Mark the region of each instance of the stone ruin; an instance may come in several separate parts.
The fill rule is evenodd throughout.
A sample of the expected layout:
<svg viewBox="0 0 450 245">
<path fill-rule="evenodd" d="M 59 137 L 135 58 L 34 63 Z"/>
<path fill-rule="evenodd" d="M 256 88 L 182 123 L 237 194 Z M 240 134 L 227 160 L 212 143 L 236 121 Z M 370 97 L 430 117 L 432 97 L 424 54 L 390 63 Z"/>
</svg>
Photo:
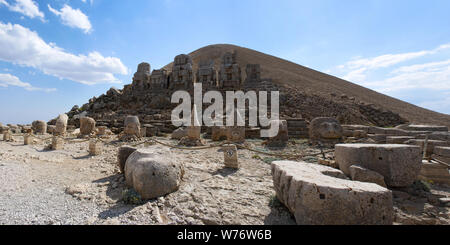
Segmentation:
<svg viewBox="0 0 450 245">
<path fill-rule="evenodd" d="M 151 74 L 150 81 L 150 85 L 152 90 L 157 90 L 168 89 L 170 80 L 168 79 L 170 78 L 167 70 L 165 69 L 160 69 L 158 70 L 153 70 Z"/>
<path fill-rule="evenodd" d="M 94 119 L 89 117 L 84 117 L 80 119 L 80 137 L 83 137 L 93 135 L 95 132 L 96 127 L 96 123 Z"/>
<path fill-rule="evenodd" d="M 193 63 L 191 57 L 188 55 L 182 54 L 177 56 L 176 56 L 174 60 L 169 88 L 172 90 L 186 90 L 190 89 L 193 85 L 194 78 L 193 75 L 193 67 L 192 69 Z"/>
<path fill-rule="evenodd" d="M 37 120 L 32 122 L 32 128 L 35 134 L 42 135 L 46 134 L 47 132 L 47 123 L 45 121 Z"/>
<path fill-rule="evenodd" d="M 140 133 L 141 125 L 139 119 L 137 116 L 127 116 L 124 121 L 124 129 L 123 133 L 120 138 L 121 141 L 124 141 L 135 140 L 141 137 L 141 131 Z"/>
<path fill-rule="evenodd" d="M 224 163 L 227 168 L 239 169 L 238 154 L 237 150 L 237 146 L 232 144 L 227 144 L 222 146 L 222 150 L 224 153 Z"/>
<path fill-rule="evenodd" d="M 66 114 L 62 114 L 57 117 L 54 132 L 53 130 L 53 135 L 58 136 L 65 136 L 65 135 L 67 131 L 68 120 L 68 116 Z"/>
<path fill-rule="evenodd" d="M 261 71 L 260 64 L 247 64 L 246 69 L 246 76 L 247 74 L 245 81 L 246 84 L 258 83 L 261 82 Z"/>
<path fill-rule="evenodd" d="M 101 155 L 102 153 L 103 143 L 100 141 L 96 139 L 91 139 L 89 142 L 88 151 L 90 155 L 94 156 Z"/>
<path fill-rule="evenodd" d="M 276 126 L 274 127 L 278 127 L 278 134 L 274 137 L 269 138 L 267 141 L 267 146 L 270 147 L 280 147 L 278 148 L 286 147 L 289 139 L 288 130 L 287 120 L 276 120 L 276 121 L 272 121 Z"/>
<path fill-rule="evenodd" d="M 342 139 L 343 134 L 343 130 L 340 124 L 336 119 L 327 117 L 319 117 L 321 118 L 316 118 L 312 120 L 309 126 L 309 135 L 310 143 L 314 145 L 319 144 L 329 146 L 333 146 L 337 143 L 339 143 Z"/>
<path fill-rule="evenodd" d="M 242 84 L 241 69 L 236 59 L 236 52 L 231 53 L 227 52 L 223 57 L 219 72 L 219 88 L 223 90 L 238 90 L 240 89 Z"/>
<path fill-rule="evenodd" d="M 134 74 L 133 79 L 132 86 L 134 89 L 141 90 L 148 89 L 150 86 L 150 71 L 151 67 L 149 63 L 143 62 L 138 65 L 137 72 Z"/>
<path fill-rule="evenodd" d="M 217 88 L 218 87 L 217 82 L 217 72 L 214 66 L 214 61 L 210 60 L 206 61 L 200 61 L 199 63 L 199 67 L 196 74 L 196 82 L 202 84 L 202 87 L 204 91 Z"/>
</svg>

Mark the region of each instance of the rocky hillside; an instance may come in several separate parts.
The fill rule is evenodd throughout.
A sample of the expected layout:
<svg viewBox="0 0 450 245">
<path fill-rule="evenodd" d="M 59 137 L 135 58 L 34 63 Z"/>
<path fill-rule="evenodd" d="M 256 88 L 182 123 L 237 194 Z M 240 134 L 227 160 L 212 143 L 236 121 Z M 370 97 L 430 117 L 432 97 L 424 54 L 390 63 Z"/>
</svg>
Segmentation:
<svg viewBox="0 0 450 245">
<path fill-rule="evenodd" d="M 310 120 L 315 117 L 322 116 L 330 116 L 338 118 L 341 123 L 352 124 L 363 124 L 381 126 L 395 126 L 406 122 L 436 124 L 450 126 L 450 115 L 443 114 L 428 110 L 382 94 L 355 84 L 302 66 L 282 59 L 253 50 L 232 45 L 220 44 L 203 47 L 189 54 L 192 58 L 194 75 L 200 61 L 209 60 L 214 60 L 216 69 L 220 66 L 222 56 L 227 52 L 237 52 L 236 59 L 242 70 L 242 81 L 246 79 L 245 69 L 247 64 L 260 64 L 262 81 L 259 88 L 247 87 L 245 89 L 276 89 L 281 91 L 281 117 L 302 117 Z M 80 108 L 74 107 L 69 114 L 72 123 L 77 124 L 73 116 L 79 113 L 83 112 L 99 121 L 101 125 L 120 128 L 124 117 L 129 114 L 137 115 L 146 123 L 160 123 L 170 119 L 170 97 L 171 91 L 159 92 L 134 89 L 128 84 L 123 90 L 112 89 L 97 98 L 93 98 Z M 170 72 L 172 63 L 163 67 Z M 141 58 L 146 61 L 146 56 Z"/>
</svg>

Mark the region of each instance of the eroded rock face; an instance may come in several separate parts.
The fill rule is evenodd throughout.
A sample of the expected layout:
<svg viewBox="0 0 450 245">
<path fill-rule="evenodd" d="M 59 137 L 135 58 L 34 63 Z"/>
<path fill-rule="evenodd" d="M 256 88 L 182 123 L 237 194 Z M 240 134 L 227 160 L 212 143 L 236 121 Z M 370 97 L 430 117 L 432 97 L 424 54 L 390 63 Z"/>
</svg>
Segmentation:
<svg viewBox="0 0 450 245">
<path fill-rule="evenodd" d="M 326 145 L 331 145 L 339 142 L 343 135 L 343 129 L 340 124 L 336 119 L 327 117 L 319 117 L 321 118 L 316 118 L 312 120 L 310 124 L 309 129 L 310 142 L 313 144 L 318 144 L 319 142 Z"/>
<path fill-rule="evenodd" d="M 55 128 L 53 132 L 54 135 L 57 136 L 63 136 L 65 135 L 67 130 L 68 117 L 66 114 L 62 114 L 57 117 L 56 122 Z"/>
<path fill-rule="evenodd" d="M 170 151 L 156 146 L 148 148 L 139 149 L 132 153 L 128 158 L 125 165 L 125 177 L 127 185 L 134 188 L 142 197 L 144 199 L 151 199 L 166 195 L 175 191 L 178 189 L 184 174 L 184 168 L 182 164 L 170 158 Z"/>
<path fill-rule="evenodd" d="M 43 121 L 39 120 L 32 122 L 32 128 L 35 134 L 46 134 L 47 132 L 47 123 Z"/>
<path fill-rule="evenodd" d="M 80 134 L 83 135 L 89 135 L 95 132 L 95 127 L 96 123 L 94 119 L 89 117 L 84 117 L 80 119 Z"/>
<path fill-rule="evenodd" d="M 393 204 L 391 191 L 376 184 L 347 180 L 341 171 L 325 166 L 303 162 L 285 161 L 274 161 L 271 166 L 275 191 L 278 199 L 294 214 L 297 224 L 304 225 L 390 225 L 393 221 Z"/>
<path fill-rule="evenodd" d="M 417 146 L 413 146 L 397 144 L 337 144 L 335 147 L 335 158 L 340 168 L 346 175 L 350 175 L 350 166 L 354 165 L 358 165 L 370 170 L 374 171 L 382 175 L 387 186 L 398 187 L 403 187 L 410 186 L 416 179 L 421 167 L 422 160 L 421 149 Z"/>
</svg>

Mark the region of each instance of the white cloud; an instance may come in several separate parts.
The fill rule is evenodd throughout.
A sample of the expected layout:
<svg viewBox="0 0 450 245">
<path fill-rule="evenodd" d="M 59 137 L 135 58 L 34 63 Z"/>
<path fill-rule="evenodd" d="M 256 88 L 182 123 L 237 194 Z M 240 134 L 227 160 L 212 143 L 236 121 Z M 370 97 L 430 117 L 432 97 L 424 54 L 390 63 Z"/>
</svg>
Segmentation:
<svg viewBox="0 0 450 245">
<path fill-rule="evenodd" d="M 85 84 L 110 83 L 121 83 L 113 74 L 120 74 L 124 75 L 128 74 L 128 69 L 119 58 L 111 57 L 104 57 L 99 53 L 94 51 L 86 55 L 78 54 L 78 55 L 70 53 L 52 43 L 47 43 L 39 37 L 37 33 L 26 28 L 18 24 L 4 24 L 0 22 L 0 60 L 1 60 L 24 66 L 32 67 L 40 70 L 46 74 L 55 76 L 61 79 L 66 79 Z"/>
<path fill-rule="evenodd" d="M 368 72 L 382 68 L 387 68 L 408 61 L 429 55 L 435 54 L 442 50 L 450 48 L 450 44 L 444 44 L 432 50 L 427 50 L 415 52 L 402 53 L 398 54 L 386 54 L 371 58 L 360 58 L 354 59 L 348 62 L 343 65 L 339 65 L 337 68 L 339 72 L 343 72 L 347 74 L 340 76 L 344 79 L 355 82 L 365 82 Z"/>
<path fill-rule="evenodd" d="M 5 88 L 11 86 L 15 86 L 23 88 L 29 91 L 36 91 L 53 92 L 57 90 L 54 88 L 41 88 L 35 87 L 28 83 L 24 82 L 23 82 L 17 77 L 13 75 L 9 74 L 0 73 L 0 87 L 4 87 Z"/>
<path fill-rule="evenodd" d="M 66 3 L 59 11 L 55 9 L 54 9 L 49 5 L 48 4 L 49 11 L 60 17 L 63 24 L 73 28 L 77 28 L 81 29 L 86 33 L 90 33 L 92 30 L 92 26 L 89 20 L 88 16 L 87 16 L 79 9 L 74 9 L 68 5 Z"/>
<path fill-rule="evenodd" d="M 40 11 L 37 3 L 31 0 L 15 0 L 15 4 L 11 4 L 9 3 L 5 0 L 0 0 L 0 5 L 4 5 L 8 7 L 10 9 L 9 10 L 20 13 L 28 17 L 33 18 L 40 18 L 43 22 L 45 16 L 43 12 Z"/>
</svg>

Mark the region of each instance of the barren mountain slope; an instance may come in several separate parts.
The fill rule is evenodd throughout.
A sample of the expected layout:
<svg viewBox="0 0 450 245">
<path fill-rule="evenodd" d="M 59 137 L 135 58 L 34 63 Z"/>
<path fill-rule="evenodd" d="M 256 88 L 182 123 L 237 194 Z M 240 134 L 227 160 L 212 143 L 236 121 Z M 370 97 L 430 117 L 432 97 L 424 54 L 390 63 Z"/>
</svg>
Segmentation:
<svg viewBox="0 0 450 245">
<path fill-rule="evenodd" d="M 215 45 L 211 45 L 198 49 L 190 54 L 194 62 L 194 70 L 197 69 L 197 65 L 200 60 L 214 59 L 217 68 L 221 62 L 220 58 L 227 51 L 237 51 L 237 61 L 241 66 L 245 78 L 245 68 L 246 64 L 261 64 L 262 74 L 262 78 L 271 78 L 274 82 L 278 84 L 294 86 L 307 93 L 324 97 L 331 100 L 337 100 L 330 94 L 334 93 L 339 97 L 342 93 L 357 100 L 376 105 L 399 114 L 412 123 L 421 123 L 438 124 L 450 126 L 450 115 L 434 112 L 388 96 L 338 78 L 330 75 L 325 74 L 285 60 L 253 50 L 237 46 L 224 44 L 219 44 Z M 165 67 L 170 68 L 172 64 L 170 64 Z"/>
</svg>

